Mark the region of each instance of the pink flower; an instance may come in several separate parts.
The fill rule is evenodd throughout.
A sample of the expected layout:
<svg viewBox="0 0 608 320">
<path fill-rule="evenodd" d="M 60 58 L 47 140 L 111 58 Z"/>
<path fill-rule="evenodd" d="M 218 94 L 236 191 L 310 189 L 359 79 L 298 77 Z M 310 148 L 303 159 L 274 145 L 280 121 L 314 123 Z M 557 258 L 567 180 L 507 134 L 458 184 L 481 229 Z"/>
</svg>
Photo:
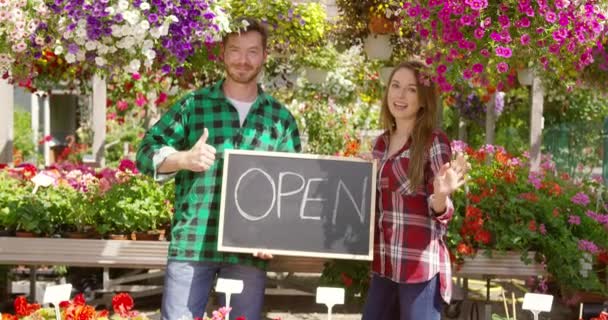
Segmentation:
<svg viewBox="0 0 608 320">
<path fill-rule="evenodd" d="M 550 23 L 554 23 L 557 19 L 557 15 L 552 11 L 547 11 L 547 13 L 545 15 L 545 20 Z"/>
<path fill-rule="evenodd" d="M 476 11 L 480 11 L 488 7 L 488 1 L 486 0 L 466 0 L 465 2 L 471 9 Z"/>
<path fill-rule="evenodd" d="M 568 26 L 569 22 L 569 20 L 566 14 L 562 13 L 560 13 L 559 18 L 559 24 L 563 27 L 564 27 Z"/>
<path fill-rule="evenodd" d="M 568 219 L 568 223 L 572 225 L 580 225 L 581 220 L 580 217 L 581 216 L 571 215 L 570 215 Z"/>
<path fill-rule="evenodd" d="M 437 73 L 439 74 L 443 74 L 447 71 L 447 67 L 446 66 L 442 64 L 437 67 Z"/>
<path fill-rule="evenodd" d="M 523 17 L 517 22 L 517 26 L 521 28 L 526 28 L 530 27 L 531 23 L 528 17 Z"/>
<path fill-rule="evenodd" d="M 530 36 L 527 34 L 522 34 L 521 38 L 520 36 L 520 41 L 522 45 L 529 45 L 530 41 Z"/>
<path fill-rule="evenodd" d="M 508 16 L 504 15 L 500 15 L 498 18 L 498 21 L 500 25 L 504 28 L 508 28 L 510 25 L 510 20 Z"/>
<path fill-rule="evenodd" d="M 504 73 L 508 72 L 509 68 L 509 65 L 505 62 L 501 62 L 497 64 L 497 71 L 500 73 Z"/>
<path fill-rule="evenodd" d="M 138 73 L 133 73 L 132 75 L 132 79 L 137 81 L 138 80 L 142 79 L 141 78 L 141 75 Z"/>
<path fill-rule="evenodd" d="M 463 25 L 470 26 L 473 24 L 473 18 L 469 15 L 463 15 L 460 19 L 460 21 Z"/>
<path fill-rule="evenodd" d="M 502 47 L 500 46 L 495 49 L 495 51 L 496 55 L 500 57 L 509 58 L 512 56 L 512 51 L 511 49 L 507 47 Z"/>
<path fill-rule="evenodd" d="M 475 29 L 474 33 L 474 37 L 478 39 L 482 39 L 484 37 L 485 31 L 485 30 L 481 28 L 476 28 L 478 29 Z"/>
<path fill-rule="evenodd" d="M 463 71 L 463 78 L 468 80 L 472 78 L 473 74 L 472 70 L 468 69 L 467 69 Z"/>
<path fill-rule="evenodd" d="M 118 110 L 120 111 L 124 111 L 128 109 L 128 103 L 124 100 L 119 100 L 116 105 Z"/>
<path fill-rule="evenodd" d="M 487 58 L 488 56 L 489 58 L 490 54 L 489 50 L 485 49 L 482 49 L 480 52 L 481 55 Z"/>
<path fill-rule="evenodd" d="M 484 66 L 482 64 L 478 63 L 473 65 L 472 70 L 476 73 L 482 73 L 484 69 Z"/>
<path fill-rule="evenodd" d="M 571 200 L 573 203 L 581 205 L 586 206 L 590 203 L 589 197 L 584 193 L 582 192 L 580 192 L 571 198 Z"/>
<path fill-rule="evenodd" d="M 486 17 L 488 18 L 485 18 L 482 24 L 483 29 L 484 28 L 487 28 L 491 26 L 492 20 L 490 17 Z"/>
</svg>

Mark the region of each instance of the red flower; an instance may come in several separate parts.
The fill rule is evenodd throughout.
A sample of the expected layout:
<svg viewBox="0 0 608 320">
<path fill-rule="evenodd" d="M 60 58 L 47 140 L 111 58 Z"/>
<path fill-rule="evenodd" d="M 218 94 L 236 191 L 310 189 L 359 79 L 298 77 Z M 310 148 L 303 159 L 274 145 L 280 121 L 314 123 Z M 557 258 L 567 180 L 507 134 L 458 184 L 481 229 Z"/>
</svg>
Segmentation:
<svg viewBox="0 0 608 320">
<path fill-rule="evenodd" d="M 158 97 L 155 101 L 155 104 L 158 105 L 159 105 L 167 101 L 168 96 L 165 92 L 161 92 Z"/>
<path fill-rule="evenodd" d="M 79 306 L 84 306 L 86 303 L 86 301 L 83 294 L 81 293 L 77 295 L 76 295 L 73 300 L 73 304 Z"/>
<path fill-rule="evenodd" d="M 2 170 L 8 167 L 8 165 L 4 163 L 0 163 L 0 170 Z"/>
<path fill-rule="evenodd" d="M 133 307 L 134 306 L 134 302 L 131 296 L 127 293 L 119 293 L 114 296 L 112 300 L 112 304 L 114 312 L 119 314 L 119 315 L 124 317 L 128 316 L 129 312 Z"/>
<path fill-rule="evenodd" d="M 64 309 L 69 307 L 71 304 L 71 302 L 69 301 L 61 301 L 59 305 L 60 309 Z"/>
<path fill-rule="evenodd" d="M 531 202 L 537 202 L 538 200 L 538 196 L 535 194 L 531 192 L 527 192 L 529 193 L 523 193 L 518 196 L 521 198 L 527 200 Z"/>
<path fill-rule="evenodd" d="M 485 230 L 480 230 L 480 231 L 476 233 L 474 238 L 475 240 L 476 241 L 484 244 L 488 244 L 491 240 L 491 235 L 489 231 Z"/>
<path fill-rule="evenodd" d="M 559 212 L 558 208 L 554 208 L 552 213 L 554 217 L 557 217 L 555 218 L 559 217 Z"/>
<path fill-rule="evenodd" d="M 353 281 L 351 277 L 349 277 L 346 273 L 342 272 L 341 275 L 341 279 L 344 284 L 347 288 L 351 286 Z"/>
<path fill-rule="evenodd" d="M 240 316 L 235 319 L 237 320 L 245 320 L 247 319 L 243 316 Z"/>
<path fill-rule="evenodd" d="M 15 299 L 14 303 L 14 307 L 16 315 L 19 318 L 25 317 L 30 315 L 40 308 L 40 304 L 29 304 L 26 299 L 25 296 L 20 296 Z"/>
<path fill-rule="evenodd" d="M 473 254 L 473 250 L 472 247 L 462 242 L 457 245 L 457 252 L 462 255 L 471 255 Z"/>
<path fill-rule="evenodd" d="M 608 251 L 605 250 L 599 254 L 598 257 L 598 261 L 605 265 L 608 265 Z"/>
<path fill-rule="evenodd" d="M 537 229 L 536 222 L 533 220 L 532 219 L 529 223 L 528 228 L 530 231 L 535 232 Z"/>
</svg>

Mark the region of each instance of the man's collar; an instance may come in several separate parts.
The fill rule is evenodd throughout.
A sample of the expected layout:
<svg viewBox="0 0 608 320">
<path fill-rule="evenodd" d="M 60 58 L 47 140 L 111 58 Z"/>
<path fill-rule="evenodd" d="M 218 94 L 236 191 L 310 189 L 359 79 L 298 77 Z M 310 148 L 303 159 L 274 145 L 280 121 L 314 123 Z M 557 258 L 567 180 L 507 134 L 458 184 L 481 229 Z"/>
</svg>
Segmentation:
<svg viewBox="0 0 608 320">
<path fill-rule="evenodd" d="M 226 97 L 223 91 L 223 85 L 225 81 L 225 78 L 222 78 L 222 79 L 218 81 L 212 86 L 210 91 L 209 96 L 212 99 L 226 99 Z M 261 97 L 265 100 L 269 100 L 266 94 L 259 83 L 257 84 L 258 92 L 258 98 Z"/>
</svg>

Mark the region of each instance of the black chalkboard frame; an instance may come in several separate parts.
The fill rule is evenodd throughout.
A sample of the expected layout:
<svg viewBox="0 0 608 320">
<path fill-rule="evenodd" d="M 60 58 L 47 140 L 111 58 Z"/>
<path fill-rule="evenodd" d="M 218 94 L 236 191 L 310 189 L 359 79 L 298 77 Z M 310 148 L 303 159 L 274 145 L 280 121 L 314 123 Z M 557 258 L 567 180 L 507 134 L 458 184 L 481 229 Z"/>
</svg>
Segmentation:
<svg viewBox="0 0 608 320">
<path fill-rule="evenodd" d="M 228 246 L 223 243 L 224 229 L 225 202 L 227 193 L 227 183 L 222 183 L 218 235 L 218 244 L 217 249 L 222 252 L 253 253 L 263 252 L 277 255 L 322 258 L 373 261 L 373 255 L 374 228 L 375 218 L 377 166 L 378 164 L 376 160 L 367 160 L 355 157 L 345 157 L 300 153 L 292 153 L 269 151 L 229 149 L 224 150 L 224 163 L 222 181 L 227 181 L 229 172 L 230 157 L 242 155 L 250 156 L 292 158 L 297 159 L 327 160 L 349 162 L 363 162 L 371 164 L 372 172 L 370 172 L 370 179 L 371 187 L 369 191 L 370 195 L 370 206 L 369 235 L 368 246 L 369 250 L 367 254 L 351 254 L 331 253 L 319 251 L 287 250 L 267 248 L 260 248 L 248 246 Z"/>
</svg>

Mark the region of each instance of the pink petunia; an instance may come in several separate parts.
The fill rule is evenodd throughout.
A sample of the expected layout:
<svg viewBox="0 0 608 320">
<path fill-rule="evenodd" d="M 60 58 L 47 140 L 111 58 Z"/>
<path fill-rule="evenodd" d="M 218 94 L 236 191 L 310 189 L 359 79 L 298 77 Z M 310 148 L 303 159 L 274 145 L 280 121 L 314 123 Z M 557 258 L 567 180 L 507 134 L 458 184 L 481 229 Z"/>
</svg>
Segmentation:
<svg viewBox="0 0 608 320">
<path fill-rule="evenodd" d="M 476 73 L 482 73 L 484 69 L 484 66 L 482 64 L 478 63 L 473 65 L 472 70 Z"/>
<path fill-rule="evenodd" d="M 497 64 L 497 71 L 500 73 L 504 73 L 508 72 L 509 68 L 509 65 L 505 62 L 501 62 Z"/>
<path fill-rule="evenodd" d="M 526 45 L 526 46 L 530 44 L 530 36 L 527 34 L 522 34 L 522 36 L 520 38 L 520 42 L 522 45 Z"/>
</svg>

